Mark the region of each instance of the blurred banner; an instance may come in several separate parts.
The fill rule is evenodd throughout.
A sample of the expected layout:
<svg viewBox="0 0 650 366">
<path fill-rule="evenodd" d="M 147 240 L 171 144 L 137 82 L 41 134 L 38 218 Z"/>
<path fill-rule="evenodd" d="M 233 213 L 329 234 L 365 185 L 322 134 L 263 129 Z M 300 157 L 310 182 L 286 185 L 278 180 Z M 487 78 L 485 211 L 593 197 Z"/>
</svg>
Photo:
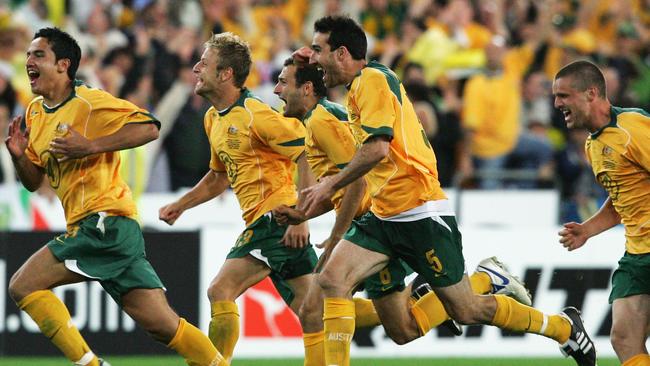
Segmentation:
<svg viewBox="0 0 650 366">
<path fill-rule="evenodd" d="M 149 338 L 142 330 L 138 328 L 132 319 L 118 308 L 117 304 L 108 296 L 97 282 L 87 282 L 57 287 L 53 292 L 65 302 L 69 309 L 74 323 L 80 330 L 95 352 L 99 354 L 156 354 L 169 352 L 167 348 Z M 0 232 L 0 355 L 38 355 L 59 354 L 58 350 L 39 331 L 37 326 L 26 313 L 20 312 L 6 292 L 10 277 L 29 256 L 54 237 L 57 233 L 45 232 L 34 233 L 26 232 Z M 169 301 L 173 308 L 190 322 L 196 324 L 199 318 L 198 303 L 203 294 L 199 294 L 199 234 L 195 232 L 176 232 L 172 233 L 145 233 L 144 237 L 147 244 L 147 255 L 166 287 Z"/>
<path fill-rule="evenodd" d="M 596 344 L 600 356 L 614 356 L 608 337 L 611 321 L 611 310 L 607 300 L 610 288 L 610 277 L 624 251 L 624 236 L 622 228 L 618 227 L 591 239 L 585 247 L 573 252 L 566 252 L 558 242 L 558 227 L 553 218 L 556 212 L 549 207 L 528 205 L 536 200 L 554 206 L 557 200 L 550 199 L 547 192 L 528 192 L 507 196 L 487 196 L 463 193 L 457 195 L 465 222 L 461 227 L 467 272 L 471 274 L 481 259 L 494 255 L 510 267 L 512 273 L 524 279 L 534 296 L 534 306 L 547 313 L 558 313 L 564 306 L 572 305 L 581 309 L 586 326 Z M 145 196 L 141 204 L 141 221 L 145 227 L 148 255 L 167 287 L 170 301 L 176 310 L 207 333 L 210 316 L 210 307 L 206 293 L 210 282 L 218 272 L 229 250 L 244 227 L 238 204 L 231 194 L 187 211 L 172 228 L 157 220 L 157 209 L 176 198 L 174 194 Z M 561 356 L 554 341 L 535 335 L 510 335 L 494 327 L 464 326 L 464 334 L 457 338 L 435 329 L 420 339 L 403 346 L 397 346 L 386 336 L 381 327 L 356 331 L 352 349 L 353 356 L 365 357 L 500 356 Z M 165 347 L 152 341 L 123 314 L 96 282 L 62 287 L 54 292 L 66 301 L 75 322 L 95 350 L 101 354 L 166 353 Z M 241 334 L 235 353 L 236 357 L 302 357 L 303 350 L 300 326 L 295 316 L 286 306 L 269 281 L 265 280 L 244 293 L 238 300 L 241 318 Z M 48 354 L 57 352 L 39 332 L 25 314 L 21 314 L 6 293 L 9 277 L 29 255 L 53 237 L 54 233 L 5 232 L 0 234 L 0 354 Z M 312 244 L 327 238 L 334 218 L 331 213 L 309 222 Z M 491 215 L 496 207 L 500 213 Z M 56 217 L 46 213 L 42 217 Z"/>
</svg>

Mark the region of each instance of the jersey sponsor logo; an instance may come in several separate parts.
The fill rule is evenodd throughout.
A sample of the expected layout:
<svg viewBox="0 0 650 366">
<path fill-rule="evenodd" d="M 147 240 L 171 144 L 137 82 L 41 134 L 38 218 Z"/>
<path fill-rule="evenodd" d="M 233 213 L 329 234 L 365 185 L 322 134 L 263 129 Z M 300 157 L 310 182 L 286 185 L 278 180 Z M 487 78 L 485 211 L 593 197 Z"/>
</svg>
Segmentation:
<svg viewBox="0 0 650 366">
<path fill-rule="evenodd" d="M 48 178 L 50 184 L 52 188 L 56 189 L 59 187 L 61 180 L 61 172 L 60 165 L 56 156 L 49 151 L 43 151 L 40 156 L 41 161 L 45 162 L 45 172 Z"/>
<path fill-rule="evenodd" d="M 300 325 L 297 317 L 286 304 L 280 295 L 276 290 L 271 280 L 268 277 L 256 285 L 248 289 L 243 296 L 243 332 L 245 337 L 261 337 L 265 338 L 278 337 L 301 337 L 302 333 Z"/>
<path fill-rule="evenodd" d="M 238 171 L 237 165 L 227 152 L 221 150 L 218 154 L 219 159 L 220 159 L 226 168 L 229 181 L 233 184 L 236 182 Z"/>
</svg>

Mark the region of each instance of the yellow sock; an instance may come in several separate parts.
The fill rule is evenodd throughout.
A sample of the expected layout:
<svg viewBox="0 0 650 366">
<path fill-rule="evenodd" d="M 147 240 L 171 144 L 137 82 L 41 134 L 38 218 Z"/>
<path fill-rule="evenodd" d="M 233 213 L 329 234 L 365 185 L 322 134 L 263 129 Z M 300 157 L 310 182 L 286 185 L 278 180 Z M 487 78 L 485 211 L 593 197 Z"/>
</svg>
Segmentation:
<svg viewBox="0 0 650 366">
<path fill-rule="evenodd" d="M 343 298 L 325 298 L 324 303 L 324 323 L 325 337 L 324 344 L 326 365 L 348 366 L 350 362 L 350 344 L 354 333 L 355 325 L 355 307 L 353 301 Z"/>
<path fill-rule="evenodd" d="M 497 309 L 491 324 L 500 328 L 518 332 L 523 332 L 539 334 L 555 340 L 561 344 L 565 343 L 569 338 L 571 330 L 571 326 L 566 319 L 558 315 L 547 315 L 534 308 L 522 304 L 513 299 L 503 295 L 493 295 L 497 303 Z"/>
<path fill-rule="evenodd" d="M 39 327 L 42 333 L 51 340 L 52 343 L 62 351 L 66 358 L 73 362 L 81 365 L 94 366 L 99 366 L 98 358 L 94 355 L 76 327 L 72 325 L 70 314 L 64 304 L 50 290 L 42 290 L 31 293 L 18 303 L 19 308 L 29 314 Z"/>
<path fill-rule="evenodd" d="M 355 325 L 357 328 L 373 326 L 380 325 L 381 322 L 372 302 L 373 301 L 363 298 L 353 298 L 354 303 L 355 307 Z"/>
<path fill-rule="evenodd" d="M 446 312 L 443 305 L 433 290 L 423 296 L 418 300 L 412 304 L 411 312 L 416 321 L 417 324 L 420 331 L 420 335 L 424 335 L 431 329 L 438 326 L 449 318 L 449 316 Z"/>
<path fill-rule="evenodd" d="M 474 272 L 469 278 L 470 283 L 473 293 L 478 294 L 486 294 L 490 292 L 492 287 L 491 279 L 487 273 L 481 272 Z"/>
<path fill-rule="evenodd" d="M 628 360 L 621 365 L 623 366 L 650 366 L 650 355 L 646 354 L 638 354 Z"/>
<path fill-rule="evenodd" d="M 325 332 L 323 331 L 313 333 L 304 333 L 303 337 L 305 352 L 304 366 L 325 366 L 324 349 L 324 344 Z"/>
<path fill-rule="evenodd" d="M 211 304 L 211 321 L 209 327 L 209 338 L 226 360 L 231 361 L 235 346 L 238 340 L 240 329 L 238 308 L 236 303 L 232 301 L 216 301 Z"/>
<path fill-rule="evenodd" d="M 228 366 L 227 362 L 212 344 L 208 338 L 197 328 L 182 318 L 181 318 L 175 335 L 166 347 L 174 350 L 185 359 L 186 363 L 191 366 Z"/>
</svg>

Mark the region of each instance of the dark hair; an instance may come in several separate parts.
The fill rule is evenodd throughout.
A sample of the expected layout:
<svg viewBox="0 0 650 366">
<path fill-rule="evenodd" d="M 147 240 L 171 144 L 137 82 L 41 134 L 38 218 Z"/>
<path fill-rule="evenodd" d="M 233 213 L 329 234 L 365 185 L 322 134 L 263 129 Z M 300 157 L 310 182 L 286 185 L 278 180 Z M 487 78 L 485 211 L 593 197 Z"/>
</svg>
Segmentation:
<svg viewBox="0 0 650 366">
<path fill-rule="evenodd" d="M 67 70 L 68 77 L 73 81 L 79 66 L 81 55 L 81 50 L 77 42 L 70 34 L 55 27 L 53 28 L 49 27 L 47 28 L 43 28 L 37 31 L 33 39 L 39 38 L 43 38 L 47 39 L 55 55 L 56 62 L 62 59 L 70 59 L 70 65 Z"/>
<path fill-rule="evenodd" d="M 335 15 L 323 17 L 317 20 L 314 25 L 314 31 L 321 33 L 329 33 L 328 43 L 332 51 L 342 46 L 346 47 L 348 51 L 355 60 L 365 59 L 367 50 L 367 41 L 365 33 L 359 24 L 348 16 Z"/>
<path fill-rule="evenodd" d="M 250 69 L 252 62 L 249 44 L 233 33 L 225 32 L 226 33 L 215 34 L 205 43 L 205 47 L 214 49 L 218 52 L 219 60 L 217 67 L 217 71 L 229 68 L 233 69 L 233 75 L 235 86 L 241 88 L 249 75 Z"/>
<path fill-rule="evenodd" d="M 302 86 L 307 82 L 311 82 L 313 86 L 315 95 L 319 97 L 325 97 L 327 94 L 327 89 L 323 80 L 323 73 L 316 65 L 308 64 L 303 65 L 296 63 L 293 57 L 289 57 L 284 61 L 284 66 L 296 66 L 295 78 L 296 86 Z"/>
<path fill-rule="evenodd" d="M 556 80 L 563 77 L 571 77 L 573 82 L 573 87 L 580 91 L 584 91 L 591 87 L 596 87 L 599 96 L 606 99 L 606 85 L 604 76 L 601 70 L 592 62 L 582 60 L 573 62 L 565 66 L 556 74 L 555 79 Z"/>
</svg>

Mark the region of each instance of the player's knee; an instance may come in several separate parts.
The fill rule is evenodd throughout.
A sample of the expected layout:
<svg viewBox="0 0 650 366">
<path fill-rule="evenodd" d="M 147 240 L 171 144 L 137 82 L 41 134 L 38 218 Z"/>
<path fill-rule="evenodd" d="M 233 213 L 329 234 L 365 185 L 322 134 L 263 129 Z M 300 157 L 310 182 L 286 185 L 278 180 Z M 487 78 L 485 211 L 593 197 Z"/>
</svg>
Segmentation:
<svg viewBox="0 0 650 366">
<path fill-rule="evenodd" d="M 211 303 L 217 301 L 235 301 L 230 294 L 228 287 L 219 282 L 212 282 L 208 288 L 207 293 L 208 298 Z"/>
<path fill-rule="evenodd" d="M 329 295 L 337 293 L 344 289 L 343 281 L 337 277 L 336 271 L 330 270 L 324 270 L 318 277 L 318 283 L 322 290 L 325 295 Z"/>
<path fill-rule="evenodd" d="M 126 306 L 122 309 L 133 318 L 140 327 L 144 330 L 154 339 L 165 344 L 169 343 L 173 338 L 178 327 L 178 318 L 171 310 L 167 313 L 151 313 L 144 309 Z"/>
<path fill-rule="evenodd" d="M 311 301 L 307 300 L 300 306 L 298 314 L 300 322 L 303 328 L 311 329 L 315 327 L 319 328 L 322 323 L 322 315 L 318 306 Z"/>
<path fill-rule="evenodd" d="M 8 290 L 9 295 L 13 300 L 13 301 L 17 303 L 30 293 L 29 292 L 22 283 L 19 279 L 18 273 L 15 273 L 11 278 L 9 283 Z"/>
</svg>

